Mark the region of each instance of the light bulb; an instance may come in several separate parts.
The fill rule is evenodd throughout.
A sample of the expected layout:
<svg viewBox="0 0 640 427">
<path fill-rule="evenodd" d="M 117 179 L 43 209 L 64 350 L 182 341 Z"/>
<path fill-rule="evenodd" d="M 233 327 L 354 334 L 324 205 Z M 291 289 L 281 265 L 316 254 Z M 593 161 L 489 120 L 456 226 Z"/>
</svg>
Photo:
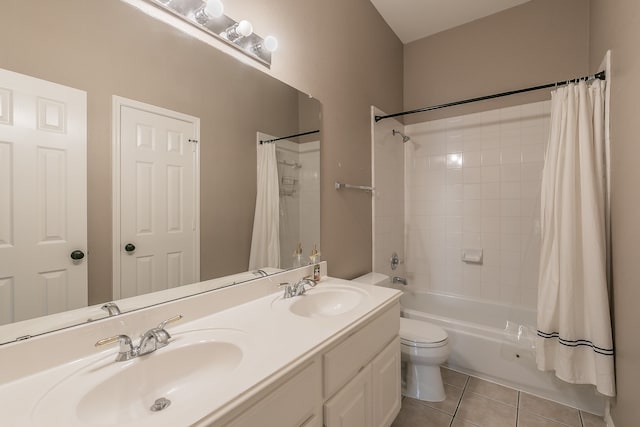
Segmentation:
<svg viewBox="0 0 640 427">
<path fill-rule="evenodd" d="M 236 32 L 240 35 L 246 37 L 252 34 L 253 32 L 253 27 L 251 23 L 249 21 L 245 20 L 241 20 L 238 24 L 236 28 Z"/>
<path fill-rule="evenodd" d="M 219 0 L 208 0 L 205 7 L 205 10 L 208 15 L 212 17 L 218 17 L 222 16 L 224 11 L 224 7 L 223 3 Z"/>
<path fill-rule="evenodd" d="M 276 37 L 270 35 L 264 38 L 263 45 L 266 51 L 272 52 L 276 51 L 278 47 L 278 41 Z"/>
</svg>

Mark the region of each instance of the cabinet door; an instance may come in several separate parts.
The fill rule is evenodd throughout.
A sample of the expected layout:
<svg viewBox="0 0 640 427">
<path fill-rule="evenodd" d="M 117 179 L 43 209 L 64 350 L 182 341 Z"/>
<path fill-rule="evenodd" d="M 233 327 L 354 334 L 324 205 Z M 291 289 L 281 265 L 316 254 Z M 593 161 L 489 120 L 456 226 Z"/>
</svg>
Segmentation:
<svg viewBox="0 0 640 427">
<path fill-rule="evenodd" d="M 401 369 L 400 338 L 396 337 L 372 362 L 373 404 L 373 425 L 376 427 L 389 427 L 399 412 L 401 404 Z"/>
<path fill-rule="evenodd" d="M 248 409 L 240 416 L 225 426 L 230 427 L 283 427 L 316 426 L 321 418 L 322 399 L 321 394 L 321 371 L 319 361 L 314 361 L 313 363 L 271 393 L 266 397 Z"/>
<path fill-rule="evenodd" d="M 373 427 L 371 363 L 360 372 L 343 388 L 324 404 L 324 418 L 326 427 Z"/>
</svg>

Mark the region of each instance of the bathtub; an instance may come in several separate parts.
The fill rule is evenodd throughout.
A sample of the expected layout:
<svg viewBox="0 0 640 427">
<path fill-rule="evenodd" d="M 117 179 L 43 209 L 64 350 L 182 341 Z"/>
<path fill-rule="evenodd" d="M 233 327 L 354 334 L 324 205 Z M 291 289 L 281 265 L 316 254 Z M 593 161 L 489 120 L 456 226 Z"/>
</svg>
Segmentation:
<svg viewBox="0 0 640 427">
<path fill-rule="evenodd" d="M 604 414 L 605 400 L 602 396 L 597 395 L 593 386 L 567 384 L 556 378 L 552 373 L 538 371 L 535 362 L 535 354 L 532 345 L 534 340 L 536 315 L 534 311 L 486 302 L 482 302 L 449 295 L 405 291 L 400 300 L 402 317 L 426 321 L 441 327 L 448 333 L 451 350 L 451 356 L 445 365 L 454 370 L 468 374 L 599 415 Z"/>
</svg>

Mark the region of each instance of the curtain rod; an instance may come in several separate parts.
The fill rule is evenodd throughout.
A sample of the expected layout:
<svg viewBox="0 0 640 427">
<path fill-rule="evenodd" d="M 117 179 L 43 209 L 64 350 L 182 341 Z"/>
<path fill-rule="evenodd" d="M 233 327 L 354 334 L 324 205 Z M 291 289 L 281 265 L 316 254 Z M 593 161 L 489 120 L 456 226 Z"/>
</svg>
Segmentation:
<svg viewBox="0 0 640 427">
<path fill-rule="evenodd" d="M 587 81 L 597 79 L 602 80 L 606 80 L 605 70 L 592 75 L 579 78 L 542 85 L 516 90 L 470 99 L 443 104 L 427 107 L 381 116 L 377 115 L 375 117 L 375 122 L 388 118 L 430 111 L 469 103 L 507 96 L 532 91 L 553 87 L 583 80 Z"/>
<path fill-rule="evenodd" d="M 272 139 L 268 140 L 260 140 L 259 143 L 261 145 L 266 143 L 270 143 L 275 142 L 281 140 L 288 139 L 296 137 L 308 135 L 321 132 L 319 131 L 321 130 L 313 130 L 315 131 L 310 131 L 302 133 Z"/>
</svg>

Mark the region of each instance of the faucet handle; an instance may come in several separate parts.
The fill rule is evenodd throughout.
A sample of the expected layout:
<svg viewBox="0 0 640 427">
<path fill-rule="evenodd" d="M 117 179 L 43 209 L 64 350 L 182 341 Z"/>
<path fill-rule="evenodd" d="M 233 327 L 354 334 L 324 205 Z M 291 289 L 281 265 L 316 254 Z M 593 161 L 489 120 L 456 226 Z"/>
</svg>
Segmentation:
<svg viewBox="0 0 640 427">
<path fill-rule="evenodd" d="M 95 343 L 95 347 L 111 344 L 116 342 L 120 342 L 122 344 L 127 345 L 131 345 L 131 338 L 126 335 L 116 335 L 106 338 L 104 338 L 100 340 Z"/>
<path fill-rule="evenodd" d="M 158 325 L 157 328 L 160 329 L 165 329 L 166 325 L 180 320 L 183 318 L 183 315 L 179 314 L 177 315 L 165 320 Z"/>
<path fill-rule="evenodd" d="M 105 338 L 100 340 L 95 343 L 95 347 L 99 347 L 104 345 L 108 345 L 114 343 L 119 342 L 120 346 L 119 352 L 116 358 L 116 361 L 124 361 L 136 357 L 136 351 L 133 346 L 132 342 L 129 336 L 125 335 L 116 335 L 111 337 Z"/>
<path fill-rule="evenodd" d="M 287 282 L 283 282 L 278 285 L 279 288 L 284 287 L 285 287 L 283 298 L 289 298 L 293 296 L 294 296 L 293 286 L 291 283 Z"/>
</svg>

